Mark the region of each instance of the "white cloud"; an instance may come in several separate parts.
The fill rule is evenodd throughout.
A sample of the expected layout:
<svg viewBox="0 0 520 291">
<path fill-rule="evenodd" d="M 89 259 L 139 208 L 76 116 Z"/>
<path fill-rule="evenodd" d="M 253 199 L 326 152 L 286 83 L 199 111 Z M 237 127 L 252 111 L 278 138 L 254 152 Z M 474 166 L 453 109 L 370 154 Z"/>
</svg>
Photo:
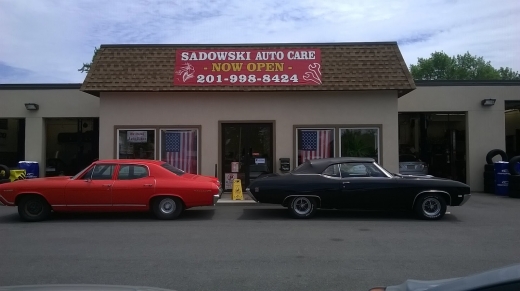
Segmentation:
<svg viewBox="0 0 520 291">
<path fill-rule="evenodd" d="M 0 82 L 36 82 L 40 80 L 62 82 L 82 82 L 85 75 L 77 71 L 81 64 L 90 60 L 95 46 L 117 43 L 241 43 L 296 42 L 399 41 L 401 50 L 408 64 L 415 63 L 418 57 L 427 57 L 434 51 L 443 50 L 451 55 L 469 52 L 483 57 L 496 67 L 507 66 L 520 71 L 520 58 L 517 53 L 520 45 L 520 27 L 516 19 L 520 13 L 520 1 L 462 0 L 372 0 L 288 0 L 284 1 L 266 0 L 261 1 L 245 0 L 194 0 L 188 1 L 138 0 L 51 0 L 43 1 L 21 0 L 0 0 L 0 61 L 7 66 L 29 73 L 5 77 L 6 71 L 0 71 Z"/>
</svg>

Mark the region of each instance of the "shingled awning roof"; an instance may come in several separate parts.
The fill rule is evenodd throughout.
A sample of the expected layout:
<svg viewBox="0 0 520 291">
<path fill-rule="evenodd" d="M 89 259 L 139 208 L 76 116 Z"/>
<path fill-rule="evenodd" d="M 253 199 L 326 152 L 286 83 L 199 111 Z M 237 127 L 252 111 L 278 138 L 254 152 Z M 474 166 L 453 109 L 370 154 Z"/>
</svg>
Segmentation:
<svg viewBox="0 0 520 291">
<path fill-rule="evenodd" d="M 416 88 L 414 82 L 406 65 L 396 42 L 372 43 L 290 44 L 259 44 L 237 45 L 101 45 L 101 46 L 81 87 L 82 91 L 99 96 L 101 92 L 140 91 L 154 92 L 167 91 L 349 91 L 372 90 L 397 90 L 400 97 Z M 176 49 L 223 49 L 233 49 L 245 48 L 252 49 L 316 48 L 321 49 L 322 84 L 318 86 L 221 86 L 202 87 L 190 86 L 174 86 L 173 80 L 175 63 Z"/>
</svg>

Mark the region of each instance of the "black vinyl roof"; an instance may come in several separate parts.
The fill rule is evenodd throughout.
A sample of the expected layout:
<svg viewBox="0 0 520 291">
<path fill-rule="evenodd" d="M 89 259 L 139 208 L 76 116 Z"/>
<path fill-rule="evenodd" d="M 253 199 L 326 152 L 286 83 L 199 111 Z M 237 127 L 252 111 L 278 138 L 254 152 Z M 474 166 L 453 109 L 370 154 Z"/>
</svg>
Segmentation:
<svg viewBox="0 0 520 291">
<path fill-rule="evenodd" d="M 338 157 L 334 158 L 330 158 L 320 159 L 308 160 L 295 169 L 292 173 L 299 174 L 320 174 L 329 166 L 333 164 L 346 163 L 351 162 L 372 163 L 376 161 L 372 158 L 348 157 Z"/>
</svg>

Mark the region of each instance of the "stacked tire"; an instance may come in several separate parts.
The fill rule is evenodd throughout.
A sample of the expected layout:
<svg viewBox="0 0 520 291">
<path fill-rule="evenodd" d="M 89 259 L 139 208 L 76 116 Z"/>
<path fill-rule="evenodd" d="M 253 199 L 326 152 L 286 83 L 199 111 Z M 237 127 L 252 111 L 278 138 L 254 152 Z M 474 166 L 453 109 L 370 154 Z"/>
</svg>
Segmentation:
<svg viewBox="0 0 520 291">
<path fill-rule="evenodd" d="M 507 154 L 502 150 L 498 149 L 494 149 L 490 151 L 489 151 L 487 155 L 486 156 L 486 164 L 484 170 L 483 179 L 484 177 L 484 192 L 489 193 L 495 193 L 495 172 L 493 158 L 498 155 L 500 155 L 503 162 L 508 160 Z"/>
<path fill-rule="evenodd" d="M 7 166 L 0 164 L 0 184 L 6 183 L 10 182 L 10 170 Z"/>
<path fill-rule="evenodd" d="M 509 161 L 508 168 L 510 174 L 509 181 L 509 197 L 514 198 L 520 198 L 520 173 L 517 164 L 520 163 L 520 156 L 515 156 Z"/>
</svg>

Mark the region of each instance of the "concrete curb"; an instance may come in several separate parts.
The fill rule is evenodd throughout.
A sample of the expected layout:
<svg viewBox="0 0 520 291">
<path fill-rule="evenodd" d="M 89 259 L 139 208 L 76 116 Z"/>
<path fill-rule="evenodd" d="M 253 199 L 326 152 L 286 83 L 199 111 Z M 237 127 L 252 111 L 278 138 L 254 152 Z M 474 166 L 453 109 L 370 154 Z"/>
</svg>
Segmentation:
<svg viewBox="0 0 520 291">
<path fill-rule="evenodd" d="M 218 200 L 216 205 L 260 205 L 260 203 L 258 203 L 252 200 L 237 200 L 225 199 L 221 199 L 219 200 Z"/>
</svg>

